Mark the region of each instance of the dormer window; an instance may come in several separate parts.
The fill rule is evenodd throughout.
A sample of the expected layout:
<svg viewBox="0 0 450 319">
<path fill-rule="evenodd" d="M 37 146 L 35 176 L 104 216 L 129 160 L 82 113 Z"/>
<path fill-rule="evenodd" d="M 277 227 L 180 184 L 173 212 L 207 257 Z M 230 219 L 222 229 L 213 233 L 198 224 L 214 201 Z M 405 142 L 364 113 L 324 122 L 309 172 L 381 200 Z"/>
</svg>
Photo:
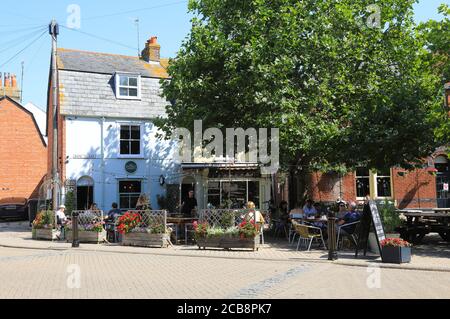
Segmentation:
<svg viewBox="0 0 450 319">
<path fill-rule="evenodd" d="M 134 74 L 120 73 L 116 73 L 116 98 L 121 99 L 141 99 L 141 79 L 140 75 Z"/>
</svg>

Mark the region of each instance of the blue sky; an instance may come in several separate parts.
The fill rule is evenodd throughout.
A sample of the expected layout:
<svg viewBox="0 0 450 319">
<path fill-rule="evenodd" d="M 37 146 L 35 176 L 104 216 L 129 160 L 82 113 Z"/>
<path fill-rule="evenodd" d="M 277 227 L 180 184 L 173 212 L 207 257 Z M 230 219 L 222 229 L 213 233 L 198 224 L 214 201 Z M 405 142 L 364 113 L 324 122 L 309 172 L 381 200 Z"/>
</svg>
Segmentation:
<svg viewBox="0 0 450 319">
<path fill-rule="evenodd" d="M 150 36 L 156 35 L 161 46 L 161 56 L 174 58 L 183 40 L 189 34 L 191 17 L 187 12 L 187 0 L 131 0 L 122 2 L 102 0 L 57 0 L 17 0 L 9 1 L 7 7 L 2 6 L 2 17 L 0 21 L 0 72 L 16 73 L 20 82 L 21 64 L 22 60 L 25 66 L 23 103 L 32 102 L 45 109 L 50 56 L 51 40 L 45 28 L 52 18 L 56 18 L 61 25 L 66 25 L 70 14 L 67 10 L 70 4 L 77 4 L 81 10 L 81 32 L 92 34 L 111 41 L 104 41 L 79 32 L 60 28 L 59 47 L 131 55 L 136 55 L 138 43 L 135 19 L 140 18 L 140 49 Z M 416 21 L 423 21 L 430 19 L 440 19 L 436 8 L 442 3 L 450 3 L 450 0 L 421 0 L 415 7 Z M 33 41 L 35 41 L 31 46 L 5 64 L 11 58 Z"/>
</svg>

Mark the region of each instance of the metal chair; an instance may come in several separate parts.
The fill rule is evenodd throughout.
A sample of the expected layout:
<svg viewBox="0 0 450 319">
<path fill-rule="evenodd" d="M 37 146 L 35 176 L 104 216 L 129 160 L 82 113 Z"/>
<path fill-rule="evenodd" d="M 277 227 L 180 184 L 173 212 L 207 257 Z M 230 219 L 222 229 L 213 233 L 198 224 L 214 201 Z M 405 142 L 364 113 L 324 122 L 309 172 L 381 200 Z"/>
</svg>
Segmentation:
<svg viewBox="0 0 450 319">
<path fill-rule="evenodd" d="M 175 244 L 179 243 L 178 242 L 178 224 L 174 223 L 168 223 L 167 226 L 168 227 L 172 229 L 172 233 L 175 233 Z"/>
<path fill-rule="evenodd" d="M 338 235 L 337 236 L 337 240 L 338 250 L 339 250 L 341 246 L 341 241 L 343 244 L 343 236 L 341 236 L 341 234 L 342 228 L 355 225 L 356 226 L 360 224 L 360 221 L 350 223 L 341 225 L 337 227 L 337 231 Z M 359 245 L 357 243 L 357 239 L 355 235 L 357 232 L 355 228 L 355 230 L 352 234 L 344 233 L 349 237 L 350 237 L 355 245 L 355 246 Z"/>
<path fill-rule="evenodd" d="M 307 243 L 308 247 L 307 251 L 309 252 L 311 249 L 312 243 L 315 239 L 319 241 L 319 238 L 322 242 L 324 247 L 326 247 L 326 245 L 325 241 L 323 237 L 322 229 L 318 227 L 301 224 L 298 223 L 294 221 L 292 223 L 297 235 L 299 235 L 299 239 L 297 245 L 297 251 L 299 250 L 300 244 L 301 241 L 305 241 Z M 294 234 L 294 239 L 292 240 L 295 240 L 295 236 Z M 313 231 L 315 232 L 310 232 Z"/>
</svg>

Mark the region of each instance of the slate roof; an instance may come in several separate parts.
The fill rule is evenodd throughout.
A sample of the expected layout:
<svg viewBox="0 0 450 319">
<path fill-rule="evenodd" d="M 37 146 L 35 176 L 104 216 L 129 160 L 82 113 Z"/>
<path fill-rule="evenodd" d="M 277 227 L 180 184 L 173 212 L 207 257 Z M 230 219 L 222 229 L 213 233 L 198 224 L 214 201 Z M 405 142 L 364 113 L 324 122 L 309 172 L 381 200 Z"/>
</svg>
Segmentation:
<svg viewBox="0 0 450 319">
<path fill-rule="evenodd" d="M 92 52 L 60 48 L 58 51 L 58 69 L 63 70 L 103 74 L 113 74 L 118 71 L 122 72 L 139 73 L 142 77 L 157 78 L 169 78 L 166 70 L 168 65 L 168 59 L 161 59 L 160 63 L 149 63 L 140 59 L 137 57 L 103 53 Z"/>
</svg>

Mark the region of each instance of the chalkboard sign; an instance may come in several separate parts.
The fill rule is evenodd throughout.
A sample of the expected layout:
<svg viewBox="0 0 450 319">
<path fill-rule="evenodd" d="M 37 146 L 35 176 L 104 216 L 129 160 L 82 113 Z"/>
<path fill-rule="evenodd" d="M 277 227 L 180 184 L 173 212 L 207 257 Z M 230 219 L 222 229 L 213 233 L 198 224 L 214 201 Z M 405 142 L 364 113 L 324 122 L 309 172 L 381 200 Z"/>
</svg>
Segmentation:
<svg viewBox="0 0 450 319">
<path fill-rule="evenodd" d="M 381 255 L 381 241 L 386 239 L 382 222 L 376 203 L 374 201 L 370 201 L 369 203 L 365 205 L 362 217 L 360 221 L 360 225 L 358 233 L 358 243 L 356 248 L 355 257 L 358 257 L 359 250 L 363 250 L 365 256 L 367 251 L 369 234 L 371 230 L 371 225 L 373 224 L 379 249 Z"/>
</svg>

